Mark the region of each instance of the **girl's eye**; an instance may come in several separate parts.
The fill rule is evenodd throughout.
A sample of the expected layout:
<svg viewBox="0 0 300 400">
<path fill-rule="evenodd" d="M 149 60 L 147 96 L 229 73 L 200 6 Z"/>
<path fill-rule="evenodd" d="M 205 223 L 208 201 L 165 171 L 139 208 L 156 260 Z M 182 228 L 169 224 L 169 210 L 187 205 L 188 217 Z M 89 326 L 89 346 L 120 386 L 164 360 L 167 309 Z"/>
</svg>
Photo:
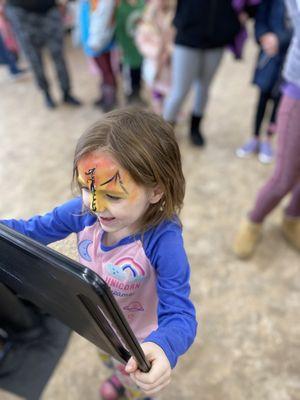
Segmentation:
<svg viewBox="0 0 300 400">
<path fill-rule="evenodd" d="M 106 194 L 106 197 L 111 200 L 116 201 L 122 199 L 119 197 L 108 194 Z"/>
</svg>

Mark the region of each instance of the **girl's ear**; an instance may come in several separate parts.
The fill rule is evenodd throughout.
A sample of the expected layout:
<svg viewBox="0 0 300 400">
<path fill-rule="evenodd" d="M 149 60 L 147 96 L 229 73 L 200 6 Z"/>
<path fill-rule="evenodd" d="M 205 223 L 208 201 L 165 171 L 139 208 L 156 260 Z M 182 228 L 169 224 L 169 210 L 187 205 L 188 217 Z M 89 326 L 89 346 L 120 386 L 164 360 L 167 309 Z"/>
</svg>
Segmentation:
<svg viewBox="0 0 300 400">
<path fill-rule="evenodd" d="M 164 193 L 162 189 L 159 185 L 157 185 L 152 189 L 150 194 L 150 198 L 149 200 L 151 204 L 155 204 L 159 202 L 161 199 Z"/>
</svg>

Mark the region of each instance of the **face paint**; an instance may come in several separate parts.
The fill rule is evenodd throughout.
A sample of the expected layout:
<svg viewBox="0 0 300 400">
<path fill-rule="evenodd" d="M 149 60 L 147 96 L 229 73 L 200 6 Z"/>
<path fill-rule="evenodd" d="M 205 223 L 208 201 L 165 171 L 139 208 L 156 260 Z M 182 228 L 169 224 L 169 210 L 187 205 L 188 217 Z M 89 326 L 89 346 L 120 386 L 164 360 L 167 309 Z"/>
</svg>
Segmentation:
<svg viewBox="0 0 300 400">
<path fill-rule="evenodd" d="M 86 188 L 90 193 L 90 209 L 95 212 L 103 212 L 108 206 L 110 202 L 131 198 L 134 199 L 136 190 L 136 185 L 128 173 L 119 165 L 115 161 L 108 153 L 100 152 L 94 152 L 87 155 L 80 160 L 77 167 L 78 173 L 78 182 L 83 189 Z"/>
</svg>

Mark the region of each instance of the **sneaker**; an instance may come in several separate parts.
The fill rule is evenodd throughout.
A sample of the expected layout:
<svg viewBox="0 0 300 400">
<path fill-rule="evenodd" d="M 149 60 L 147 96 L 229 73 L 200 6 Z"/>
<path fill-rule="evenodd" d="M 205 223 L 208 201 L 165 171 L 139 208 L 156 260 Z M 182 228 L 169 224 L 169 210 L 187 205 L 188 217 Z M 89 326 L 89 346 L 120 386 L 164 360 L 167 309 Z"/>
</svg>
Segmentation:
<svg viewBox="0 0 300 400">
<path fill-rule="evenodd" d="M 30 72 L 26 69 L 22 69 L 18 68 L 13 72 L 11 72 L 10 77 L 12 81 L 17 82 L 25 79 L 28 78 L 29 74 L 27 73 Z"/>
<path fill-rule="evenodd" d="M 246 142 L 243 146 L 237 149 L 236 152 L 237 157 L 242 158 L 246 158 L 250 156 L 252 154 L 258 153 L 259 149 L 259 140 L 255 138 L 251 138 L 250 140 Z"/>
<path fill-rule="evenodd" d="M 235 255 L 241 259 L 245 259 L 250 257 L 254 252 L 261 236 L 262 227 L 262 223 L 255 223 L 247 219 L 242 221 L 234 241 L 233 248 Z"/>
<path fill-rule="evenodd" d="M 65 93 L 63 97 L 63 101 L 64 103 L 69 105 L 72 106 L 81 106 L 82 104 L 79 100 L 72 95 L 68 93 Z"/>
<path fill-rule="evenodd" d="M 56 104 L 51 95 L 47 92 L 46 91 L 44 99 L 45 101 L 45 105 L 48 107 L 46 108 L 52 109 L 56 108 L 57 105 Z"/>
<path fill-rule="evenodd" d="M 269 141 L 264 141 L 260 143 L 259 149 L 259 153 L 258 158 L 260 162 L 264 164 L 268 164 L 272 162 L 274 157 L 273 151 L 271 145 Z"/>
</svg>

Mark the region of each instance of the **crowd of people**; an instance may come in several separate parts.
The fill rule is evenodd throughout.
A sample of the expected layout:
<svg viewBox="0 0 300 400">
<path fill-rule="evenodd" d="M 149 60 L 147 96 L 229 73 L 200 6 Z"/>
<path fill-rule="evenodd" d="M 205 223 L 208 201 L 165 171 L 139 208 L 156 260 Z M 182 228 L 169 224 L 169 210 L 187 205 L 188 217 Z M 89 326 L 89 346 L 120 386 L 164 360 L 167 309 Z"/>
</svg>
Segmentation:
<svg viewBox="0 0 300 400">
<path fill-rule="evenodd" d="M 142 294 L 135 291 L 130 294 L 148 313 L 148 324 L 141 318 L 133 324 L 135 332 L 152 364 L 150 374 L 141 373 L 133 359 L 123 369 L 111 360 L 107 360 L 114 372 L 101 388 L 102 399 L 120 399 L 125 393 L 128 399 L 146 399 L 167 385 L 178 357 L 188 350 L 196 334 L 195 309 L 189 298 L 189 266 L 182 243 L 181 226 L 178 216 L 184 196 L 184 178 L 182 174 L 179 148 L 175 138 L 174 131 L 183 103 L 192 88 L 195 92 L 188 124 L 189 138 L 193 146 L 203 148 L 207 140 L 202 128 L 211 85 L 221 63 L 224 52 L 229 50 L 236 59 L 242 59 L 249 18 L 253 19 L 258 50 L 257 62 L 253 74 L 253 82 L 259 89 L 251 138 L 235 152 L 241 159 L 257 153 L 260 163 L 271 163 L 275 154 L 270 140 L 276 133 L 277 139 L 274 167 L 271 177 L 259 192 L 254 207 L 242 222 L 232 247 L 237 257 L 246 258 L 252 256 L 261 237 L 263 221 L 287 194 L 291 192 L 291 199 L 283 215 L 282 229 L 286 239 L 300 251 L 300 5 L 298 0 L 94 0 L 77 0 L 73 5 L 75 10 L 72 29 L 73 40 L 82 50 L 99 74 L 99 96 L 93 104 L 108 113 L 79 139 L 74 158 L 74 178 L 82 195 L 41 217 L 37 216 L 27 221 L 7 220 L 3 222 L 45 244 L 61 239 L 73 232 L 77 232 L 79 242 L 83 240 L 93 243 L 94 237 L 102 238 L 93 245 L 92 258 L 79 251 L 80 261 L 103 276 L 110 276 L 109 266 L 116 261 L 126 246 L 128 254 L 134 254 L 148 277 L 144 282 L 145 290 Z M 27 72 L 17 66 L 20 53 L 26 57 L 47 106 L 52 109 L 56 107 L 43 67 L 43 48 L 48 48 L 54 62 L 64 104 L 79 107 L 82 103 L 73 93 L 65 55 L 63 18 L 66 5 L 53 0 L 6 0 L 2 8 L 1 18 L 8 34 L 0 27 L 0 58 L 14 76 Z M 118 92 L 122 88 L 127 104 L 141 106 L 139 114 L 135 109 L 119 109 Z M 265 117 L 269 120 L 266 134 L 261 133 Z M 125 294 L 118 302 L 124 307 Z"/>
</svg>

